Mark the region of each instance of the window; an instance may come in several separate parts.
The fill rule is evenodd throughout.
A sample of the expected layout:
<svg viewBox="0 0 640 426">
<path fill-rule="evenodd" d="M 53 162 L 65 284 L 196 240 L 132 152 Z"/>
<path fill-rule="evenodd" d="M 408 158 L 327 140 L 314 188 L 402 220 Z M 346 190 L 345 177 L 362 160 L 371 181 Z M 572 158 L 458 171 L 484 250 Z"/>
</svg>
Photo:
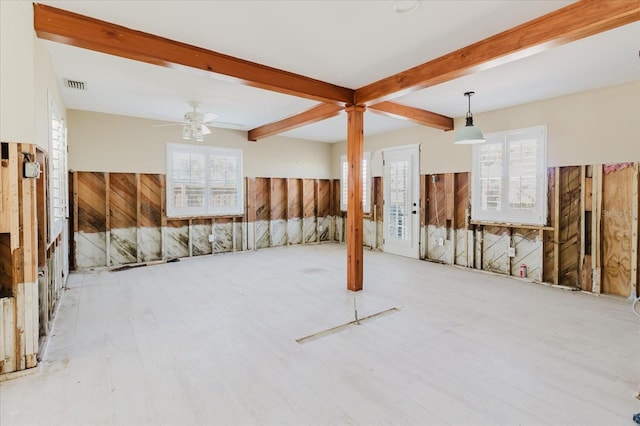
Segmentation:
<svg viewBox="0 0 640 426">
<path fill-rule="evenodd" d="M 49 239 L 52 241 L 62 232 L 68 209 L 67 168 L 67 152 L 66 129 L 64 120 L 59 113 L 51 96 L 49 96 L 49 141 L 50 147 L 49 151 L 50 155 L 49 161 L 50 207 L 51 234 Z"/>
<path fill-rule="evenodd" d="M 225 215 L 243 214 L 244 206 L 244 195 L 242 164 L 242 150 L 227 149 L 205 146 L 168 143 L 167 148 L 167 215 L 171 217 L 180 216 Z"/>
<path fill-rule="evenodd" d="M 534 127 L 485 135 L 487 142 L 473 146 L 472 219 L 477 220 L 511 223 L 533 224 L 544 225 L 546 221 L 547 200 L 546 193 L 546 126 Z"/>
<path fill-rule="evenodd" d="M 362 171 L 363 191 L 363 195 L 362 200 L 364 213 L 370 213 L 371 209 L 371 202 L 370 198 L 371 184 L 370 162 L 371 157 L 370 152 L 364 152 L 363 157 Z M 341 155 L 341 196 L 340 207 L 342 211 L 347 211 L 348 189 L 348 163 L 345 155 Z"/>
</svg>

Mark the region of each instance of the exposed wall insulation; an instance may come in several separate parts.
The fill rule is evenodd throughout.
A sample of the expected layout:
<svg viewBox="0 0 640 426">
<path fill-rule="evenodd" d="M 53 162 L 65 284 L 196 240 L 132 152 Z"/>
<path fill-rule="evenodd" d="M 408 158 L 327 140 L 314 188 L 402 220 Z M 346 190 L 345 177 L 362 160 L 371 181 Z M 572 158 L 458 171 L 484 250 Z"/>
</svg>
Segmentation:
<svg viewBox="0 0 640 426">
<path fill-rule="evenodd" d="M 165 180 L 164 175 L 124 173 L 72 172 L 71 176 L 74 189 L 73 213 L 75 226 L 73 255 L 76 269 L 114 266 L 275 246 L 330 241 L 334 219 L 332 214 L 333 180 L 284 178 L 246 178 L 246 212 L 243 216 L 171 218 L 165 216 Z"/>
</svg>

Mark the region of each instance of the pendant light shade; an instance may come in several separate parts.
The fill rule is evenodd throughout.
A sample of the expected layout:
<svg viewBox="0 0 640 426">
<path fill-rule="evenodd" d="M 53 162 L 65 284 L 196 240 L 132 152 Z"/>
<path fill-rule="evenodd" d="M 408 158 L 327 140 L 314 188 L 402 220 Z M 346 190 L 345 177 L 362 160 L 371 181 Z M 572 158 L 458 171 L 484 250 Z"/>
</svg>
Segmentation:
<svg viewBox="0 0 640 426">
<path fill-rule="evenodd" d="M 463 94 L 468 98 L 468 111 L 466 117 L 466 122 L 465 126 L 457 131 L 455 137 L 454 144 L 474 144 L 486 142 L 484 136 L 481 130 L 477 127 L 473 125 L 473 118 L 470 109 L 470 98 L 475 92 L 467 92 Z"/>
</svg>

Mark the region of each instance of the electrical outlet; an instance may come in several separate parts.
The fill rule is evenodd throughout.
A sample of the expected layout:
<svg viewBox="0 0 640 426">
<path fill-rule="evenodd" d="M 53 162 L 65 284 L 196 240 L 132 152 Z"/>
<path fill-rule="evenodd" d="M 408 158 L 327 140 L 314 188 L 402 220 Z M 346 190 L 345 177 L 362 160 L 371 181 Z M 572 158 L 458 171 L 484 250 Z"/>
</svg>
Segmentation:
<svg viewBox="0 0 640 426">
<path fill-rule="evenodd" d="M 515 257 L 516 254 L 515 247 L 508 247 L 508 257 Z"/>
<path fill-rule="evenodd" d="M 444 238 L 440 237 L 438 238 L 437 239 L 437 245 L 441 247 L 444 246 Z"/>
<path fill-rule="evenodd" d="M 210 234 L 208 237 L 209 242 L 213 243 L 214 241 L 215 243 L 215 236 L 214 234 Z"/>
</svg>

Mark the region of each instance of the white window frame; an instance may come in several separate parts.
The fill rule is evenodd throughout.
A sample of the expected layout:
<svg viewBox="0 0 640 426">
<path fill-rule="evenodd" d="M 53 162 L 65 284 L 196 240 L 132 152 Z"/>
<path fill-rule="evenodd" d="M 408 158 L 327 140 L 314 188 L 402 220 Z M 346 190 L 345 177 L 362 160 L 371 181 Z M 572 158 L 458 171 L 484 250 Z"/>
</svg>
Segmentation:
<svg viewBox="0 0 640 426">
<path fill-rule="evenodd" d="M 545 225 L 547 220 L 547 125 L 526 128 L 499 132 L 484 135 L 487 142 L 473 146 L 472 180 L 472 220 L 479 221 L 516 224 Z M 509 207 L 509 143 L 522 141 L 536 139 L 536 200 L 534 209 L 523 210 Z M 482 148 L 492 144 L 502 146 L 501 182 L 500 201 L 498 209 L 483 209 L 481 185 L 480 156 Z"/>
<path fill-rule="evenodd" d="M 67 153 L 67 130 L 64 119 L 55 103 L 54 98 L 48 92 L 49 134 L 49 189 L 50 241 L 54 241 L 64 228 L 68 210 L 68 176 Z M 56 124 L 57 129 L 54 129 L 54 121 Z"/>
<path fill-rule="evenodd" d="M 364 152 L 363 155 L 362 175 L 363 181 L 363 196 L 362 200 L 363 210 L 364 213 L 371 213 L 371 152 Z M 341 155 L 341 188 L 340 207 L 341 211 L 347 211 L 348 187 L 348 164 L 346 155 Z"/>
<path fill-rule="evenodd" d="M 199 145 L 172 143 L 167 143 L 166 156 L 166 205 L 168 217 L 222 216 L 242 215 L 244 211 L 244 186 L 243 163 L 243 154 L 242 150 Z M 187 153 L 191 155 L 201 155 L 205 157 L 204 166 L 204 183 L 203 206 L 174 206 L 173 190 L 176 185 L 172 161 L 173 155 L 179 153 Z M 225 206 L 215 205 L 211 195 L 213 187 L 213 180 L 211 174 L 211 168 L 215 157 L 233 158 L 237 160 L 235 178 L 229 179 L 230 182 L 235 181 L 237 190 L 235 196 L 235 206 Z"/>
</svg>

